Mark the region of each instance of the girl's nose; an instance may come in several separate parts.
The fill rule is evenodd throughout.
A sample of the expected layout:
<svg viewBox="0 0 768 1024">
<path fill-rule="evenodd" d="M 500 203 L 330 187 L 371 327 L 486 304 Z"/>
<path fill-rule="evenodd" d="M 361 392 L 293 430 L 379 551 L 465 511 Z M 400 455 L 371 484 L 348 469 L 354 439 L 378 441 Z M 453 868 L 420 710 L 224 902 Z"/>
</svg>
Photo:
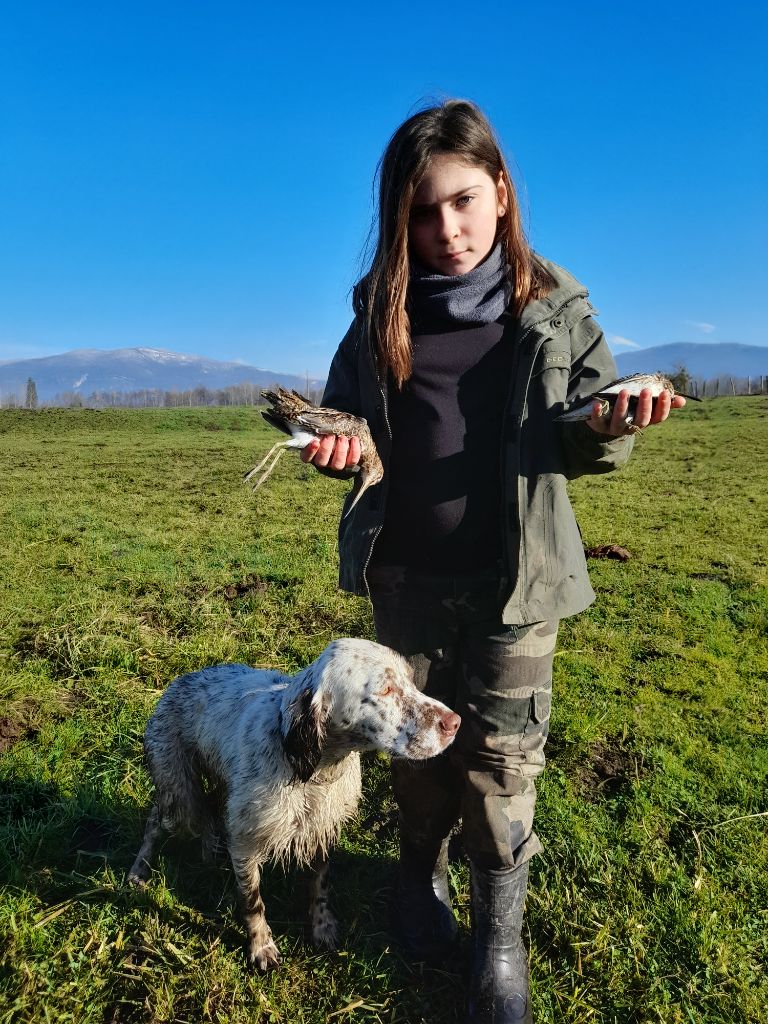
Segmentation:
<svg viewBox="0 0 768 1024">
<path fill-rule="evenodd" d="M 438 227 L 440 240 L 445 241 L 449 241 L 458 235 L 458 224 L 456 219 L 451 211 L 440 212 L 440 218 Z"/>
</svg>

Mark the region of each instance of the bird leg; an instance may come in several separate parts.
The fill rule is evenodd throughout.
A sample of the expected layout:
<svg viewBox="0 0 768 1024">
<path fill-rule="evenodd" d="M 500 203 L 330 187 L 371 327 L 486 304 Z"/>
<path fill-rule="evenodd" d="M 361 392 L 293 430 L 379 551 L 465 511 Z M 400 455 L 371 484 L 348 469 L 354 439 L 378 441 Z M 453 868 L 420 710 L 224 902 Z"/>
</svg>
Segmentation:
<svg viewBox="0 0 768 1024">
<path fill-rule="evenodd" d="M 253 486 L 254 491 L 259 488 L 264 481 L 271 475 L 285 449 L 291 445 L 291 441 L 286 442 L 278 442 L 273 446 L 262 461 L 244 476 L 244 482 L 249 482 L 254 475 L 256 475 L 269 459 L 276 453 L 274 458 L 260 478 Z"/>
<path fill-rule="evenodd" d="M 254 491 L 260 487 L 273 472 L 281 456 L 286 449 L 286 445 L 281 445 L 273 460 L 258 480 L 253 486 Z"/>
</svg>

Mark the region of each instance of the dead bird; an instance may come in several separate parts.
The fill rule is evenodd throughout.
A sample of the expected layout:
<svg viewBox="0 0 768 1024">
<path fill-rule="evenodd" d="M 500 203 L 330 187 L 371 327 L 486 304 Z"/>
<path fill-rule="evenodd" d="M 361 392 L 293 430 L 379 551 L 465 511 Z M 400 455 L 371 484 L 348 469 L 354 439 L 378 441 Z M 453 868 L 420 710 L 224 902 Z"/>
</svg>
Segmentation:
<svg viewBox="0 0 768 1024">
<path fill-rule="evenodd" d="M 249 482 L 266 464 L 266 468 L 253 486 L 254 492 L 270 476 L 285 448 L 302 449 L 316 438 L 329 435 L 358 436 L 361 449 L 359 465 L 352 471 L 357 472 L 355 484 L 357 492 L 345 516 L 349 514 L 368 488 L 380 482 L 383 477 L 383 467 L 365 419 L 334 409 L 316 406 L 298 392 L 277 386 L 275 391 L 264 390 L 260 393 L 273 407 L 261 413 L 268 423 L 290 436 L 289 440 L 276 443 L 261 462 L 244 476 L 244 481 Z"/>
<path fill-rule="evenodd" d="M 595 401 L 601 401 L 601 418 L 608 419 L 612 415 L 613 409 L 619 394 L 622 390 L 627 390 L 631 393 L 625 423 L 629 432 L 637 432 L 640 428 L 634 425 L 633 421 L 640 393 L 646 389 L 650 390 L 654 400 L 666 391 L 672 399 L 677 394 L 672 381 L 661 373 L 646 374 L 640 373 L 620 378 L 593 394 L 564 413 L 555 418 L 556 422 L 569 422 L 589 419 L 592 414 L 592 407 Z M 685 398 L 700 401 L 695 395 L 680 395 Z"/>
</svg>

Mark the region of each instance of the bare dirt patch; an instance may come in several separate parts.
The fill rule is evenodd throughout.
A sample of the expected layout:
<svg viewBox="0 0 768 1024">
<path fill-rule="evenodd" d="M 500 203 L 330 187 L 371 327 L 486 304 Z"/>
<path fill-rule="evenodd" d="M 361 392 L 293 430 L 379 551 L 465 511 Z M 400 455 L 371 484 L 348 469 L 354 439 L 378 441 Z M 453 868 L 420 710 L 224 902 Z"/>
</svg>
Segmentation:
<svg viewBox="0 0 768 1024">
<path fill-rule="evenodd" d="M 36 735 L 37 730 L 31 725 L 29 721 L 33 704 L 29 701 L 23 701 L 14 707 L 14 713 L 0 716 L 0 754 L 4 753 L 23 739 Z"/>
<path fill-rule="evenodd" d="M 261 576 L 255 573 L 225 585 L 214 586 L 210 587 L 203 584 L 196 585 L 185 588 L 183 592 L 186 598 L 192 602 L 198 602 L 208 597 L 222 595 L 228 602 L 240 599 L 263 594 L 270 589 L 280 590 L 299 585 L 304 581 L 298 578 L 285 578 L 273 576 Z"/>
<path fill-rule="evenodd" d="M 223 591 L 224 597 L 228 600 L 233 600 L 266 592 L 269 588 L 270 584 L 265 580 L 256 575 L 250 575 L 245 580 L 238 582 L 229 584 Z"/>
<path fill-rule="evenodd" d="M 575 777 L 582 797 L 590 802 L 613 798 L 630 788 L 632 784 L 646 775 L 648 770 L 642 753 L 633 750 L 627 746 L 621 737 L 613 736 L 592 744 L 588 760 L 577 767 Z"/>
<path fill-rule="evenodd" d="M 629 561 L 632 557 L 631 553 L 625 548 L 616 544 L 604 544 L 585 549 L 585 556 L 588 558 L 598 559 L 602 558 L 623 561 Z"/>
<path fill-rule="evenodd" d="M 27 735 L 30 731 L 28 727 L 23 723 L 8 716 L 2 716 L 0 719 L 0 754 L 4 753 Z"/>
</svg>

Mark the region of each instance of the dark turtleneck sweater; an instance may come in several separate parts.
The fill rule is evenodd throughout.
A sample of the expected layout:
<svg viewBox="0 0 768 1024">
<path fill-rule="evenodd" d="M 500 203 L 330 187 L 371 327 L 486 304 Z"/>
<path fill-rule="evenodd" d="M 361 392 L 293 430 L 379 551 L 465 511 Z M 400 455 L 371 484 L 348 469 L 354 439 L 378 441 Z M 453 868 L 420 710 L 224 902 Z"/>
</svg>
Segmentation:
<svg viewBox="0 0 768 1024">
<path fill-rule="evenodd" d="M 376 564 L 407 565 L 431 573 L 472 572 L 490 566 L 501 557 L 500 443 L 503 413 L 509 391 L 512 366 L 512 320 L 504 314 L 499 319 L 485 324 L 449 323 L 446 319 L 416 322 L 413 337 L 413 373 L 402 389 L 390 386 L 389 415 L 393 436 L 385 524 L 373 551 Z"/>
</svg>

